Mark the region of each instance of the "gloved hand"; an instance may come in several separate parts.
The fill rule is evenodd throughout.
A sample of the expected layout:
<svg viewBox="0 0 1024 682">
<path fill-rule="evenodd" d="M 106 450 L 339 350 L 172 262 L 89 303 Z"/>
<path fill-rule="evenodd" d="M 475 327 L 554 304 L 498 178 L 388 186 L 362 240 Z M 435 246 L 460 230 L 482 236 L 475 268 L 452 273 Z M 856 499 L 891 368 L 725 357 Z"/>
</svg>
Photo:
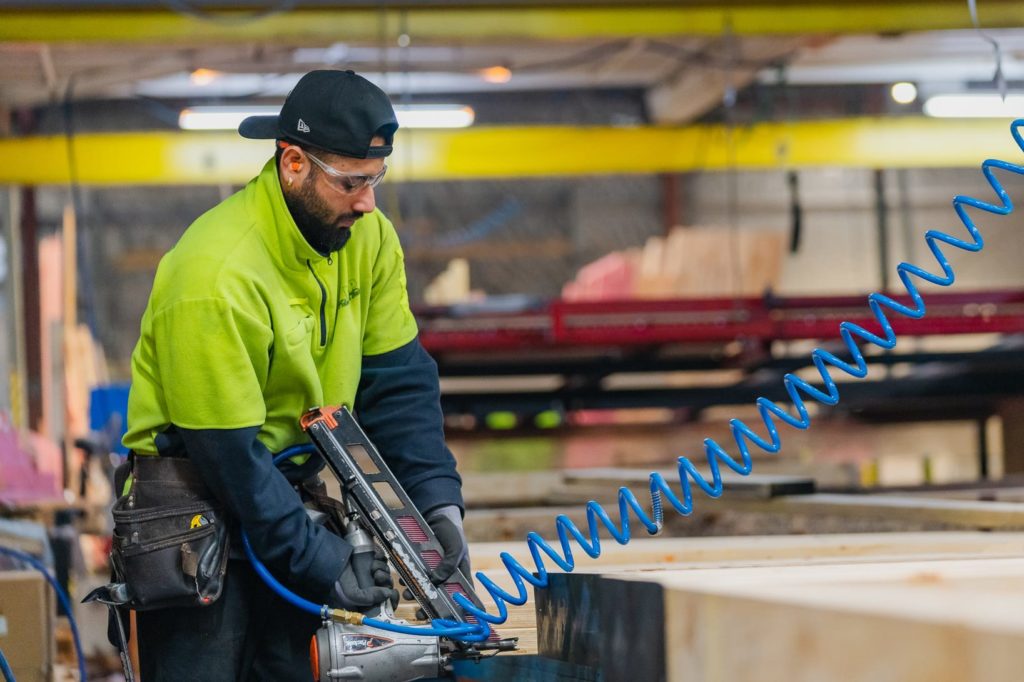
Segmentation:
<svg viewBox="0 0 1024 682">
<path fill-rule="evenodd" d="M 458 567 L 473 586 L 467 543 L 464 532 L 461 513 L 457 506 L 448 505 L 433 510 L 427 515 L 426 520 L 440 543 L 444 551 L 441 563 L 431 571 L 429 577 L 435 585 L 443 584 Z M 428 619 L 423 609 L 417 609 L 415 613 L 416 619 L 422 621 Z M 403 591 L 403 598 L 409 601 L 415 600 L 412 592 L 406 587 Z M 405 587 L 405 582 L 400 579 L 401 584 Z"/>
<path fill-rule="evenodd" d="M 399 595 L 393 586 L 393 581 L 383 552 L 376 546 L 373 552 L 358 552 L 353 554 L 333 588 L 329 602 L 332 607 L 363 612 L 381 604 L 386 600 L 390 600 L 393 608 L 397 606 Z"/>
<path fill-rule="evenodd" d="M 430 512 L 426 518 L 427 522 L 436 536 L 444 551 L 441 563 L 431 571 L 430 578 L 435 585 L 444 583 L 454 572 L 456 568 L 460 569 L 472 585 L 468 547 L 463 527 L 462 516 L 459 508 L 454 505 L 446 505 Z"/>
</svg>

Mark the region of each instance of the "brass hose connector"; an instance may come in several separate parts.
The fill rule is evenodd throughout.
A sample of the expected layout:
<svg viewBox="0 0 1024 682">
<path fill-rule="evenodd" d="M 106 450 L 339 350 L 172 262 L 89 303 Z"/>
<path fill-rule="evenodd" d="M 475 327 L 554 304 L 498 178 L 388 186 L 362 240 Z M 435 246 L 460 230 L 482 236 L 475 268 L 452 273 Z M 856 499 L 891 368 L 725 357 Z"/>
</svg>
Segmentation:
<svg viewBox="0 0 1024 682">
<path fill-rule="evenodd" d="M 346 623 L 354 625 L 362 625 L 365 617 L 364 614 L 341 609 L 330 609 L 330 615 L 331 619 L 336 622 Z"/>
</svg>

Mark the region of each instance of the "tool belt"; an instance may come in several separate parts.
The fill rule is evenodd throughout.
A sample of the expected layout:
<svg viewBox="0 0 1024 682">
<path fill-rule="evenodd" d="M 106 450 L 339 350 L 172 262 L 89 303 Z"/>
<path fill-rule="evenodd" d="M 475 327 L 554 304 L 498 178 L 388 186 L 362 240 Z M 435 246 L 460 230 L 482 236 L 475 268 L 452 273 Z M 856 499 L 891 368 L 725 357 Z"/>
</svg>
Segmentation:
<svg viewBox="0 0 1024 682">
<path fill-rule="evenodd" d="M 113 505 L 114 526 L 112 560 L 114 582 L 125 585 L 120 592 L 123 605 L 134 610 L 147 610 L 186 606 L 204 606 L 212 603 L 221 595 L 229 552 L 229 534 L 223 511 L 188 459 L 152 456 L 132 456 L 131 461 L 132 485 Z"/>
</svg>

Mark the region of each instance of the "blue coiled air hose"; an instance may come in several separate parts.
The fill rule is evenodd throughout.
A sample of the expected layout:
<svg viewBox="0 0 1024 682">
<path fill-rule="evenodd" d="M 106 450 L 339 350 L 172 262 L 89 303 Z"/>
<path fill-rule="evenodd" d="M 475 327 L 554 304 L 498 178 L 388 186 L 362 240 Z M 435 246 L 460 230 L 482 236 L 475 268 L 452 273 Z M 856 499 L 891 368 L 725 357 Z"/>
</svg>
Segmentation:
<svg viewBox="0 0 1024 682">
<path fill-rule="evenodd" d="M 481 623 L 502 624 L 507 618 L 507 604 L 522 605 L 529 599 L 525 581 L 539 588 L 548 587 L 548 572 L 542 555 L 546 555 L 563 571 L 572 572 L 575 567 L 570 538 L 592 559 L 601 555 L 599 522 L 620 545 L 630 541 L 630 509 L 649 535 L 658 534 L 663 526 L 663 496 L 680 515 L 689 515 L 694 508 L 691 481 L 710 498 L 722 495 L 721 465 L 743 476 L 752 470 L 749 442 L 771 455 L 780 452 L 781 442 L 775 418 L 794 428 L 805 430 L 810 427 L 811 418 L 801 393 L 829 407 L 839 403 L 839 390 L 828 369 L 827 364 L 858 379 L 868 375 L 867 362 L 854 336 L 888 351 L 895 347 L 897 338 L 883 308 L 913 319 L 921 319 L 926 313 L 925 303 L 912 277 L 944 287 L 950 286 L 956 280 L 953 268 L 942 251 L 943 244 L 970 252 L 979 252 L 984 246 L 982 235 L 967 212 L 968 207 L 1004 217 L 1013 211 L 1012 201 L 994 175 L 997 169 L 1024 176 L 1024 166 L 990 158 L 981 164 L 982 173 L 1000 201 L 1000 206 L 962 195 L 953 198 L 954 209 L 973 241 L 967 241 L 936 230 L 926 231 L 925 241 L 942 271 L 941 276 L 902 261 L 896 269 L 914 305 L 906 306 L 884 294 L 874 292 L 868 296 L 868 304 L 883 332 L 881 336 L 848 321 L 839 324 L 839 333 L 852 359 L 852 364 L 823 349 L 812 350 L 811 357 L 825 387 L 824 392 L 791 373 L 784 374 L 783 383 L 798 415 L 761 396 L 755 401 L 768 436 L 763 438 L 739 419 L 730 420 L 730 428 L 740 455 L 739 462 L 712 438 L 704 439 L 705 458 L 711 473 L 711 481 L 706 480 L 687 456 L 680 456 L 677 461 L 682 497 L 677 496 L 663 476 L 656 472 L 650 474 L 651 516 L 627 487 L 620 488 L 618 498 L 619 524 L 614 523 L 601 505 L 591 499 L 586 505 L 588 534 L 584 534 L 566 514 L 559 515 L 555 521 L 561 552 L 553 548 L 536 532 L 528 533 L 525 540 L 536 569 L 528 570 L 506 551 L 500 558 L 519 592 L 513 595 L 499 587 L 482 571 L 475 576 L 497 605 L 498 613 L 493 615 L 477 607 L 462 594 L 454 594 L 454 600 Z M 1023 119 L 1017 119 L 1009 128 L 1018 147 L 1024 152 Z M 475 638 L 440 633 L 434 629 L 408 628 L 418 634 L 433 634 L 470 641 Z M 377 627 L 391 629 L 385 624 L 373 623 Z"/>
<path fill-rule="evenodd" d="M 10 556 L 31 566 L 40 572 L 55 591 L 59 602 L 67 615 L 71 630 L 78 663 L 79 679 L 83 682 L 87 681 L 85 659 L 76 622 L 74 619 L 70 601 L 60 585 L 44 564 L 31 555 L 9 547 L 0 546 L 0 554 Z M 6 678 L 13 682 L 14 676 L 7 661 L 0 652 L 0 668 Z"/>
<path fill-rule="evenodd" d="M 371 618 L 363 618 L 362 624 L 398 633 L 425 636 L 436 636 L 469 641 L 484 641 L 489 637 L 490 627 L 482 623 L 478 624 L 459 623 L 440 619 L 433 621 L 430 627 L 403 626 Z M 302 610 L 328 620 L 332 610 L 327 604 L 318 605 L 292 592 L 279 582 L 256 556 L 247 535 L 243 529 L 241 536 L 244 552 L 258 574 L 271 589 L 289 603 Z M 315 446 L 310 443 L 292 446 L 275 455 L 273 461 L 275 465 L 289 458 L 300 455 L 316 453 Z"/>
</svg>

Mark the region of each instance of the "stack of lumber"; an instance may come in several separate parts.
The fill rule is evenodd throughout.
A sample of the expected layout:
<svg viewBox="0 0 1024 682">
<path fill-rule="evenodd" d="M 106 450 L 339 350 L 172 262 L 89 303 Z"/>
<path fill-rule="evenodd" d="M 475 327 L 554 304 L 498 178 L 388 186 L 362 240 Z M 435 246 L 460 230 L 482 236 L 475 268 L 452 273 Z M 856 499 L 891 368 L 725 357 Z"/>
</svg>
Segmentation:
<svg viewBox="0 0 1024 682">
<path fill-rule="evenodd" d="M 916 589 L 922 585 L 941 590 L 944 578 L 934 580 L 930 575 L 951 576 L 973 562 L 982 572 L 983 559 L 992 562 L 993 575 L 1012 567 L 1007 558 L 1024 556 L 1024 533 L 944 532 L 712 538 L 638 539 L 623 547 L 603 537 L 601 557 L 592 560 L 574 544 L 575 572 L 566 577 L 549 561 L 553 588 L 578 578 L 643 581 L 686 586 L 679 591 L 688 595 L 691 586 L 701 594 L 710 594 L 720 586 L 761 586 L 765 594 L 773 594 L 777 589 L 790 600 L 797 600 L 804 583 L 825 585 L 813 594 L 840 593 L 849 586 L 844 580 L 863 574 L 865 581 L 872 582 L 871 576 L 918 576 L 907 585 Z M 505 637 L 520 637 L 521 654 L 538 653 L 537 607 L 542 612 L 540 653 L 551 657 L 556 643 L 564 641 L 565 634 L 556 632 L 549 589 L 536 596 L 530 587 L 530 600 L 523 606 L 509 606 L 509 620 L 497 630 Z M 500 558 L 507 551 L 532 572 L 534 567 L 525 543 L 471 543 L 473 571 L 482 571 L 500 587 L 514 594 L 518 593 Z M 680 637 L 679 628 L 702 629 L 704 624 L 696 622 L 701 604 L 685 607 L 664 601 L 666 637 Z M 735 638 L 722 626 L 718 644 L 727 658 Z M 634 612 L 623 610 L 619 604 L 614 610 L 627 626 L 636 617 Z M 692 665 L 685 675 L 670 675 L 668 679 L 720 679 L 694 674 Z M 716 643 L 690 637 L 689 647 L 705 646 L 714 652 Z M 480 593 L 488 612 L 495 613 L 497 608 L 485 590 Z M 785 676 L 774 678 L 739 677 L 734 679 L 789 679 Z M 655 594 L 675 595 L 663 586 Z M 409 616 L 412 607 L 402 606 L 404 616 Z M 772 580 L 775 575 L 784 576 L 777 584 Z M 744 627 L 760 629 L 754 621 Z M 1024 590 L 1024 579 L 1014 581 Z M 1024 624 L 1024 608 L 1019 617 Z"/>
<path fill-rule="evenodd" d="M 562 296 L 567 300 L 598 300 L 632 298 L 671 298 L 737 296 L 758 296 L 768 289 L 778 288 L 784 255 L 784 238 L 782 232 L 774 230 L 732 229 L 721 227 L 676 227 L 665 237 L 650 237 L 642 248 L 633 248 L 610 253 L 581 268 L 574 280 L 565 285 Z"/>
<path fill-rule="evenodd" d="M 441 306 L 482 299 L 485 294 L 481 291 L 470 290 L 470 269 L 468 261 L 464 258 L 455 258 L 448 263 L 445 269 L 434 278 L 425 288 L 423 294 L 424 300 L 427 304 Z"/>
<path fill-rule="evenodd" d="M 857 682 L 896 680 L 903 682 L 1016 682 L 1022 678 L 1021 653 L 1024 642 L 1024 553 L 1019 550 L 1010 558 L 983 558 L 967 550 L 950 559 L 924 558 L 852 564 L 741 568 L 727 571 L 666 571 L 646 576 L 624 576 L 661 586 L 665 621 L 665 679 L 691 680 Z"/>
<path fill-rule="evenodd" d="M 723 474 L 724 495 L 712 500 L 695 488 L 693 513 L 682 517 L 666 505 L 664 535 L 670 537 L 726 535 L 778 535 L 796 533 L 898 532 L 945 530 L 1024 530 L 1024 505 L 1001 499 L 1014 493 L 1024 497 L 1024 488 L 1001 488 L 999 502 L 980 499 L 956 499 L 940 491 L 881 494 L 813 493 L 812 475 L 752 474 L 745 477 L 730 473 Z M 645 505 L 649 504 L 648 485 L 649 469 L 602 468 L 598 469 L 540 472 L 465 473 L 463 488 L 468 510 L 464 527 L 471 542 L 518 540 L 533 530 L 547 537 L 554 533 L 554 517 L 564 514 L 585 530 L 587 500 L 598 500 L 616 519 L 618 489 L 623 486 L 630 488 Z M 672 468 L 660 471 L 677 491 L 679 474 Z M 634 534 L 644 534 L 634 525 Z"/>
<path fill-rule="evenodd" d="M 624 251 L 610 253 L 582 267 L 577 274 L 574 280 L 563 286 L 562 299 L 569 301 L 624 299 L 633 298 L 638 266 L 641 254 L 639 249 L 631 249 Z"/>
</svg>

